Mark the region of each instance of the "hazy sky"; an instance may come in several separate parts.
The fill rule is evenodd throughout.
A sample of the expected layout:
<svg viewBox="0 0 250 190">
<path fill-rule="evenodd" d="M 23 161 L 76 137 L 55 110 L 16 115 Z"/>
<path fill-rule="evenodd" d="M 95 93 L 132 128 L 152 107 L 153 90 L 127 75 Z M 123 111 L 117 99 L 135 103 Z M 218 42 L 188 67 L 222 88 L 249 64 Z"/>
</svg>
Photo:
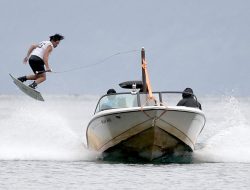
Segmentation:
<svg viewBox="0 0 250 190">
<path fill-rule="evenodd" d="M 48 73 L 46 82 L 39 86 L 39 90 L 44 94 L 103 94 L 110 88 L 114 88 L 118 91 L 124 91 L 117 85 L 121 82 L 141 79 L 140 51 L 127 54 L 120 54 L 107 60 L 101 64 L 86 68 L 84 66 L 98 63 L 102 60 L 116 53 L 133 50 L 139 50 L 145 46 L 149 72 L 153 90 L 182 90 L 186 87 L 192 87 L 197 95 L 213 94 L 234 93 L 242 95 L 250 95 L 250 43 L 250 0 L 244 0 L 102 0 L 73 0 L 69 1 L 55 0 L 0 0 L 0 21 L 1 25 L 0 36 L 0 79 L 1 83 L 0 94 L 22 94 L 16 88 L 7 73 L 19 76 L 32 73 L 30 67 L 21 63 L 30 45 L 48 39 L 51 34 L 58 33 L 64 34 L 65 38 L 57 48 L 52 52 L 49 62 L 52 69 L 58 72 L 70 70 L 79 67 L 83 69 L 58 74 Z"/>
</svg>

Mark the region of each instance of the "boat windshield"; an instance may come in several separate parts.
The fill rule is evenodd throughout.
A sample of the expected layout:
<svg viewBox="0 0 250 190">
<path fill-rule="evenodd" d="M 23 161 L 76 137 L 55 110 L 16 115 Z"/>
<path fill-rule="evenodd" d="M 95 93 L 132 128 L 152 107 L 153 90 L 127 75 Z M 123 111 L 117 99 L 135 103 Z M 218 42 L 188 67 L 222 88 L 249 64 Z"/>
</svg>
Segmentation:
<svg viewBox="0 0 250 190">
<path fill-rule="evenodd" d="M 147 93 L 139 93 L 135 94 L 127 93 L 121 93 L 105 95 L 101 97 L 96 107 L 95 112 L 96 113 L 105 110 L 111 109 L 126 108 L 151 106 L 158 105 L 173 106 L 177 105 L 177 104 L 181 98 L 181 96 L 182 92 L 176 91 L 163 91 L 161 92 L 153 92 L 153 95 L 154 99 L 149 99 Z M 195 94 L 194 97 L 196 99 Z"/>
<path fill-rule="evenodd" d="M 105 95 L 101 97 L 96 108 L 95 112 L 97 112 L 109 109 L 126 108 L 136 107 L 145 106 L 149 106 L 156 105 L 156 102 L 159 102 L 159 98 L 156 99 L 158 100 L 149 100 L 147 94 L 140 94 L 122 93 L 116 93 L 118 94 Z M 158 97 L 157 93 L 156 96 L 153 97 Z"/>
<path fill-rule="evenodd" d="M 118 94 L 106 95 L 104 96 L 100 99 L 96 109 L 96 113 L 97 112 L 109 109 L 125 108 L 134 107 L 138 107 L 137 95 L 131 95 L 130 93 L 128 94 Z"/>
</svg>

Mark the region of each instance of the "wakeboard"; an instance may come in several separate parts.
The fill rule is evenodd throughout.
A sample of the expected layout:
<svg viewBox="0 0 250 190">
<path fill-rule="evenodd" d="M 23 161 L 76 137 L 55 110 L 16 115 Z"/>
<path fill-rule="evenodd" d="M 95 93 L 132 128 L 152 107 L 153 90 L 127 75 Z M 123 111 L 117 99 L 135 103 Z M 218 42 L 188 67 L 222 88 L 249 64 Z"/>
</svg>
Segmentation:
<svg viewBox="0 0 250 190">
<path fill-rule="evenodd" d="M 12 78 L 15 85 L 23 92 L 27 95 L 35 99 L 40 101 L 44 101 L 44 99 L 41 94 L 41 93 L 30 87 L 26 85 L 14 77 L 10 74 L 9 74 L 11 78 Z"/>
</svg>

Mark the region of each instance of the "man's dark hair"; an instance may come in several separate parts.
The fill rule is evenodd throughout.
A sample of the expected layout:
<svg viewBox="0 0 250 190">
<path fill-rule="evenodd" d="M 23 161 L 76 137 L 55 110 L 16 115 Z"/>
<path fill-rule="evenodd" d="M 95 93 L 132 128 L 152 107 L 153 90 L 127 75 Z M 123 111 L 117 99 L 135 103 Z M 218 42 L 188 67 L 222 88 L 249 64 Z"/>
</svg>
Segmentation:
<svg viewBox="0 0 250 190">
<path fill-rule="evenodd" d="M 65 37 L 60 34 L 56 34 L 52 36 L 50 36 L 50 41 L 53 41 L 51 40 L 55 41 L 59 41 L 65 39 L 63 38 Z"/>
<path fill-rule="evenodd" d="M 113 89 L 109 89 L 107 92 L 107 94 L 115 94 L 117 92 Z"/>
<path fill-rule="evenodd" d="M 184 98 L 194 97 L 193 96 L 193 90 L 191 88 L 187 88 L 183 91 L 182 96 Z"/>
</svg>

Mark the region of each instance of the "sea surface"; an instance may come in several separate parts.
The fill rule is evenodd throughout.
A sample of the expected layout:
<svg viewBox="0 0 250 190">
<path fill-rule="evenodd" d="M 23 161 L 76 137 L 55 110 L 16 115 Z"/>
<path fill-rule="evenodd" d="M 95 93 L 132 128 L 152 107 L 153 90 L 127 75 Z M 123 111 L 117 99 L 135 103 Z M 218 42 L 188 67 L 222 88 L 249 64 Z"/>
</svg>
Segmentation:
<svg viewBox="0 0 250 190">
<path fill-rule="evenodd" d="M 199 97 L 207 120 L 206 125 L 199 137 L 194 151 L 190 156 L 190 161 L 182 160 L 174 160 L 155 163 L 128 163 L 103 161 L 99 159 L 99 153 L 90 151 L 85 148 L 86 142 L 85 133 L 86 127 L 93 113 L 98 97 L 83 95 L 56 95 L 44 96 L 46 102 L 40 102 L 21 95 L 0 95 L 0 189 L 101 189 L 174 189 L 234 189 L 241 190 L 250 189 L 250 97 L 216 96 Z"/>
</svg>

